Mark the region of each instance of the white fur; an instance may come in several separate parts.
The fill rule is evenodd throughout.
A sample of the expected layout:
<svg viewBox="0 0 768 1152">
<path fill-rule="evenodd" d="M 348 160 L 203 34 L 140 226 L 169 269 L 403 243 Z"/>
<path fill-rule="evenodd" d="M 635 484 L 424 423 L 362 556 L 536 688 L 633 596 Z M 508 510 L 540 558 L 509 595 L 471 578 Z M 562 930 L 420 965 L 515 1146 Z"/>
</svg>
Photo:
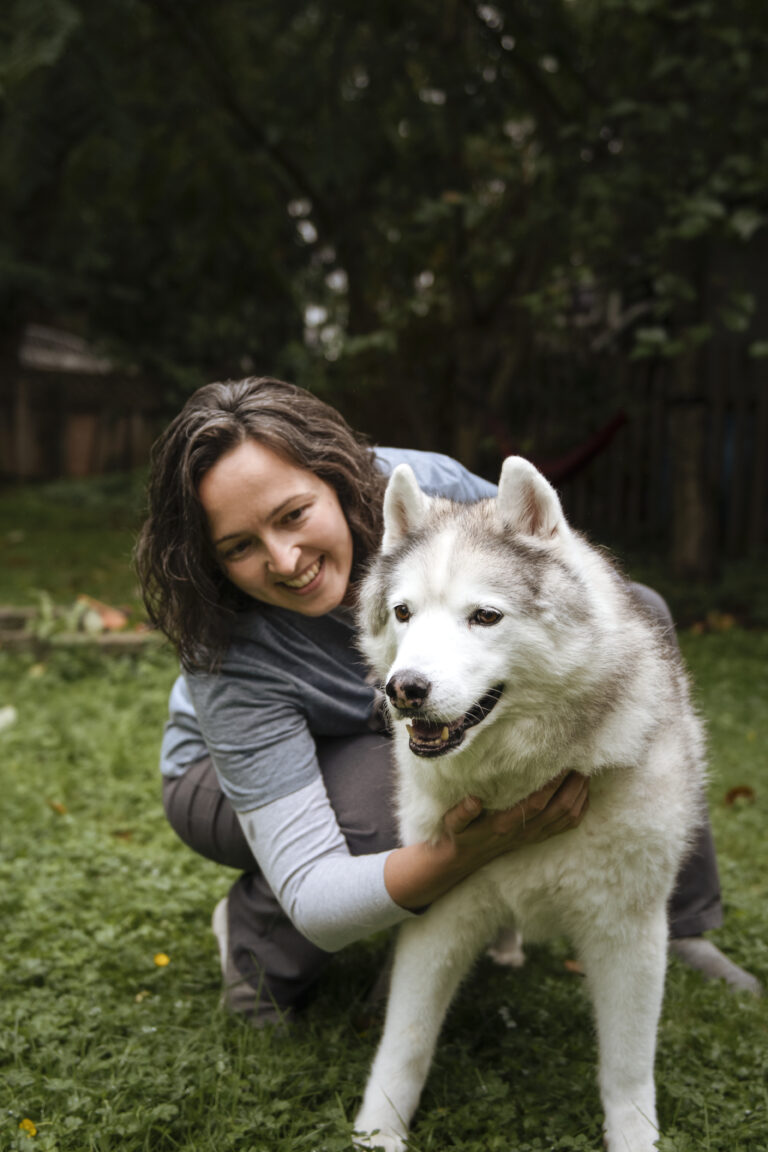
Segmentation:
<svg viewBox="0 0 768 1152">
<path fill-rule="evenodd" d="M 504 463 L 498 499 L 467 509 L 427 500 L 406 465 L 395 470 L 385 501 L 384 563 L 375 564 L 363 588 L 363 646 L 383 681 L 410 668 L 431 682 L 428 704 L 431 719 L 458 719 L 495 684 L 504 682 L 504 694 L 485 721 L 467 730 L 461 747 L 435 759 L 411 753 L 405 723 L 395 714 L 401 835 L 405 843 L 438 838 L 444 813 L 467 794 L 479 795 L 488 809 L 508 808 L 568 767 L 590 775 L 590 809 L 578 829 L 496 859 L 447 894 L 400 932 L 385 1030 L 355 1126 L 364 1146 L 402 1151 L 447 1007 L 477 953 L 503 931 L 500 958 L 520 962 L 510 925 L 532 941 L 567 933 L 577 949 L 593 1002 L 599 1039 L 599 1077 L 608 1152 L 652 1152 L 658 1135 L 653 1074 L 655 1039 L 664 983 L 667 939 L 666 903 L 699 813 L 703 760 L 703 735 L 689 702 L 685 674 L 657 628 L 607 561 L 567 526 L 556 493 L 528 462 L 512 458 Z M 476 608 L 495 608 L 503 618 L 491 627 L 469 623 Z M 398 622 L 392 609 L 407 604 L 411 618 Z"/>
</svg>

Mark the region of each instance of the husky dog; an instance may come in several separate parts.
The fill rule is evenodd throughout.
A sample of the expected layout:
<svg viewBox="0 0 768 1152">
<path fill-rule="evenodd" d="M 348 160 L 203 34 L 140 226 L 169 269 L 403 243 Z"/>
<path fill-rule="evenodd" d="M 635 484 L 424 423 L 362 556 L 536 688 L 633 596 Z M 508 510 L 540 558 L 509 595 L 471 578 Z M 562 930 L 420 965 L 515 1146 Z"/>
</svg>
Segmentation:
<svg viewBox="0 0 768 1152">
<path fill-rule="evenodd" d="M 541 843 L 528 845 L 485 865 L 400 929 L 385 1027 L 355 1127 L 361 1146 L 401 1152 L 425 1081 L 440 1027 L 454 993 L 481 948 L 513 927 L 533 942 L 565 934 L 572 940 L 586 975 L 597 1023 L 605 1143 L 610 1152 L 653 1152 L 658 1135 L 653 1070 L 656 1034 L 665 977 L 667 934 L 666 904 L 684 853 L 700 817 L 704 743 L 677 650 L 609 561 L 567 525 L 556 493 L 528 461 L 513 457 L 504 461 L 497 498 L 466 506 L 425 496 L 407 465 L 396 468 L 385 494 L 383 547 L 365 579 L 360 599 L 361 646 L 389 695 L 399 776 L 399 817 L 402 842 L 435 841 L 443 832 L 443 814 L 468 795 L 478 796 L 489 811 L 509 808 L 568 768 L 591 777 L 589 810 L 578 827 Z"/>
</svg>

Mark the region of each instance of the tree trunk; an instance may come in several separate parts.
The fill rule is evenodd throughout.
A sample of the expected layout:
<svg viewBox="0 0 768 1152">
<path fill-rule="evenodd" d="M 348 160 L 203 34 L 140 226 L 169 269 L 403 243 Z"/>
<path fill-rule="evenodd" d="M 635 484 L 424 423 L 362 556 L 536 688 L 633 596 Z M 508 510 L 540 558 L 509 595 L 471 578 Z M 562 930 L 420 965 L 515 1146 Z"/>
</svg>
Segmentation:
<svg viewBox="0 0 768 1152">
<path fill-rule="evenodd" d="M 716 551 L 718 510 L 709 481 L 709 471 L 706 465 L 707 441 L 707 417 L 700 360 L 695 349 L 689 349 L 676 363 L 669 432 L 672 484 L 672 513 L 671 560 L 673 571 L 677 576 L 697 581 L 713 579 L 717 571 L 717 555 Z"/>
<path fill-rule="evenodd" d="M 480 446 L 483 436 L 487 431 L 489 412 L 490 371 L 488 367 L 488 333 L 474 325 L 468 316 L 456 332 L 454 341 L 455 355 L 452 388 L 452 454 L 469 470 L 476 470 L 478 466 Z"/>
</svg>

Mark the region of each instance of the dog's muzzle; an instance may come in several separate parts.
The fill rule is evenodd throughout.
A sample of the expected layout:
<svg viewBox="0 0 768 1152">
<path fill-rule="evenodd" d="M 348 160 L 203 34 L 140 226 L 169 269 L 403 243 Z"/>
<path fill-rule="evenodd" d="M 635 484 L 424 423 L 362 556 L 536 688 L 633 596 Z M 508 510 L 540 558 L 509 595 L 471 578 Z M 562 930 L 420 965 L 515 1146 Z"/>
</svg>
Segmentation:
<svg viewBox="0 0 768 1152">
<path fill-rule="evenodd" d="M 405 691 L 398 693 L 396 685 L 387 684 L 387 692 L 399 716 L 403 718 L 410 715 L 412 718 L 408 724 L 410 750 L 421 757 L 437 757 L 455 749 L 462 743 L 466 731 L 482 722 L 494 708 L 503 691 L 503 684 L 496 685 L 471 707 L 461 718 L 451 721 L 430 719 L 418 714 L 428 695 L 422 682 L 419 692 L 406 697 Z"/>
</svg>

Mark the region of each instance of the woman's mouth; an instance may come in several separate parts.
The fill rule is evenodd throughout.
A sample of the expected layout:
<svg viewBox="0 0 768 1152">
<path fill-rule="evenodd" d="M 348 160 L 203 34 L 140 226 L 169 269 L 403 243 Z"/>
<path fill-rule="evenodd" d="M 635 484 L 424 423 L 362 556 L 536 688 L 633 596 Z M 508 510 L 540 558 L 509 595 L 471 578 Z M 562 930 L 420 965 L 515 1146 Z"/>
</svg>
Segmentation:
<svg viewBox="0 0 768 1152">
<path fill-rule="evenodd" d="M 313 590 L 315 583 L 319 580 L 324 564 L 324 556 L 320 556 L 315 562 L 294 578 L 279 582 L 280 586 L 286 587 L 293 592 L 300 593 L 307 593 Z"/>
</svg>

